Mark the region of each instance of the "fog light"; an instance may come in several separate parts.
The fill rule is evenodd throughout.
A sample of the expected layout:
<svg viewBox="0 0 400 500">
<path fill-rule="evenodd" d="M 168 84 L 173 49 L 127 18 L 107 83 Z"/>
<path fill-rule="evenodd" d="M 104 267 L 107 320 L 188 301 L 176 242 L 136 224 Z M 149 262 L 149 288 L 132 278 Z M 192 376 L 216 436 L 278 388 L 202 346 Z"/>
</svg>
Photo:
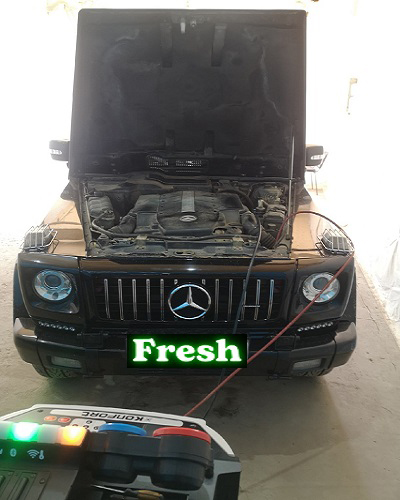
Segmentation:
<svg viewBox="0 0 400 500">
<path fill-rule="evenodd" d="M 82 366 L 80 361 L 74 359 L 55 356 L 51 356 L 51 362 L 53 365 L 70 368 L 81 368 Z"/>
<path fill-rule="evenodd" d="M 310 360 L 300 361 L 293 364 L 293 371 L 299 371 L 311 369 L 319 368 L 321 364 L 322 359 L 312 359 L 314 360 Z"/>
</svg>

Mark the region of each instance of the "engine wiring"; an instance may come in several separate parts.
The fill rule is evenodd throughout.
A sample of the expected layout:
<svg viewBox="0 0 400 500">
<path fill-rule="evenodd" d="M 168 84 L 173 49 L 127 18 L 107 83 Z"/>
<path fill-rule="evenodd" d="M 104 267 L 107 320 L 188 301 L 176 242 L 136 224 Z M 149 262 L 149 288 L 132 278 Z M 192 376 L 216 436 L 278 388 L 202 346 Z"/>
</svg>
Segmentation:
<svg viewBox="0 0 400 500">
<path fill-rule="evenodd" d="M 239 235 L 232 232 L 232 234 L 228 233 L 226 234 L 215 234 L 204 236 L 195 236 L 187 237 L 183 238 L 179 236 L 170 236 L 150 234 L 145 234 L 146 238 L 159 240 L 172 241 L 203 241 L 217 239 L 227 239 L 230 237 L 234 237 Z M 111 238 L 117 238 L 121 239 L 126 238 L 137 238 L 138 234 L 136 233 L 115 233 L 102 228 L 96 224 L 97 218 L 90 224 L 95 231 Z M 256 241 L 256 236 L 243 234 L 239 234 L 240 237 L 253 241 Z"/>
<path fill-rule="evenodd" d="M 277 235 L 276 241 L 278 246 L 284 228 L 289 220 L 293 219 L 300 214 L 310 214 L 315 215 L 327 220 L 342 232 L 349 242 L 350 252 L 348 257 L 340 268 L 308 304 L 283 328 L 270 340 L 262 347 L 246 360 L 248 365 L 266 350 L 275 342 L 290 328 L 307 312 L 324 292 L 352 261 L 354 257 L 354 246 L 352 241 L 343 229 L 335 222 L 326 216 L 314 211 L 301 210 L 288 215 L 283 221 Z M 190 416 L 207 401 L 214 396 L 211 404 L 206 413 L 206 416 L 211 409 L 216 398 L 216 395 L 221 389 L 225 385 L 244 368 L 237 368 L 224 379 L 219 381 L 215 388 L 208 393 L 203 399 L 190 409 L 184 416 Z M 252 262 L 250 260 L 248 276 L 250 276 Z M 236 318 L 239 318 L 241 311 L 239 306 Z"/>
</svg>

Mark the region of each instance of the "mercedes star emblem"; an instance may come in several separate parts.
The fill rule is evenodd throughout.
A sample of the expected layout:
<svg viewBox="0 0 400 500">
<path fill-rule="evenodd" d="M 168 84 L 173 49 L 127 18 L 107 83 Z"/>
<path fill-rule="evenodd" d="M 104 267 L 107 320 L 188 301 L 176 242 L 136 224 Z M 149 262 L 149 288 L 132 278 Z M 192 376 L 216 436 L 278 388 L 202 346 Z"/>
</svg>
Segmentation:
<svg viewBox="0 0 400 500">
<path fill-rule="evenodd" d="M 209 309 L 211 305 L 211 297 L 206 289 L 196 284 L 184 284 L 173 289 L 170 294 L 168 300 L 169 308 L 175 316 L 182 319 L 191 320 L 197 319 L 203 317 Z"/>
</svg>

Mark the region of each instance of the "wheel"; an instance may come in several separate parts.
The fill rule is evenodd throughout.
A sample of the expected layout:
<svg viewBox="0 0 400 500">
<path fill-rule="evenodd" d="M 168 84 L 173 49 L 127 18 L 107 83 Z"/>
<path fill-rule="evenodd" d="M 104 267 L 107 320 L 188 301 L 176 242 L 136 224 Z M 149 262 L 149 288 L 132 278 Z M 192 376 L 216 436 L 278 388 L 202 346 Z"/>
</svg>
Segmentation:
<svg viewBox="0 0 400 500">
<path fill-rule="evenodd" d="M 313 377 L 322 376 L 326 375 L 332 371 L 332 367 L 331 369 L 321 370 L 302 371 L 297 373 L 293 373 L 293 377 Z"/>
<path fill-rule="evenodd" d="M 67 369 L 57 368 L 43 368 L 42 366 L 36 365 L 32 365 L 36 372 L 42 376 L 48 378 L 60 379 L 75 378 L 79 376 L 79 374 L 73 371 Z"/>
</svg>

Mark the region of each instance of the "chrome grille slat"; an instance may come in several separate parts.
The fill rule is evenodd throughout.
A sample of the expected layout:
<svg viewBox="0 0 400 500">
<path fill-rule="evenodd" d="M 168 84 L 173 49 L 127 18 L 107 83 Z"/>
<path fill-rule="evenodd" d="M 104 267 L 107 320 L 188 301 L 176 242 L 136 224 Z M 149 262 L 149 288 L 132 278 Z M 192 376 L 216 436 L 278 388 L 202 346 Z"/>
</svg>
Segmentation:
<svg viewBox="0 0 400 500">
<path fill-rule="evenodd" d="M 241 317 L 241 321 L 243 321 L 245 316 L 247 292 L 247 289 L 244 293 L 243 304 L 242 303 Z M 245 289 L 246 280 L 244 278 L 243 283 L 243 292 Z"/>
<path fill-rule="evenodd" d="M 165 320 L 164 313 L 164 300 L 165 302 L 164 293 L 164 279 L 160 279 L 160 307 L 161 321 L 163 321 Z"/>
<path fill-rule="evenodd" d="M 269 295 L 268 308 L 267 315 L 266 319 L 269 320 L 271 317 L 273 303 L 274 297 L 274 292 L 275 280 L 273 279 L 271 279 L 269 283 L 270 288 L 269 291 Z"/>
<path fill-rule="evenodd" d="M 132 294 L 133 312 L 133 319 L 136 320 L 137 320 L 137 296 L 136 279 L 132 279 Z"/>
<path fill-rule="evenodd" d="M 118 279 L 118 292 L 119 306 L 120 320 L 123 321 L 124 319 L 124 315 L 123 296 L 122 283 L 122 279 Z"/>
<path fill-rule="evenodd" d="M 206 279 L 203 278 L 201 281 L 202 285 L 204 285 L 205 287 L 206 283 Z M 201 319 L 201 321 L 205 322 L 203 321 L 205 321 L 205 317 L 204 315 Z"/>
<path fill-rule="evenodd" d="M 257 320 L 258 318 L 260 302 L 260 296 L 261 284 L 261 280 L 259 279 L 257 279 L 256 290 L 256 301 L 254 313 L 254 320 Z"/>
<path fill-rule="evenodd" d="M 109 298 L 108 280 L 106 277 L 104 280 L 104 292 L 105 304 L 105 308 L 107 319 L 110 319 L 110 315 Z"/>
<path fill-rule="evenodd" d="M 245 283 L 243 276 L 191 276 L 185 279 L 180 276 L 166 276 L 160 277 L 117 275 L 111 273 L 107 275 L 97 275 L 92 278 L 94 289 L 94 294 L 99 321 L 104 321 L 146 323 L 152 322 L 190 327 L 203 324 L 226 325 L 232 323 L 236 317 Z M 284 279 L 261 277 L 255 276 L 250 278 L 239 315 L 241 324 L 271 321 L 279 318 L 284 288 Z M 168 304 L 170 293 L 175 287 L 186 283 L 203 286 L 211 296 L 211 306 L 207 313 L 197 320 L 189 322 L 174 316 Z"/>
<path fill-rule="evenodd" d="M 228 323 L 231 319 L 232 307 L 232 303 L 233 285 L 233 279 L 229 279 L 229 283 L 228 300 L 228 306 L 227 319 Z"/>
<path fill-rule="evenodd" d="M 218 315 L 219 297 L 219 279 L 215 279 L 215 296 L 214 301 L 215 305 L 214 312 L 214 321 L 217 321 L 218 319 Z"/>
<path fill-rule="evenodd" d="M 150 283 L 150 279 L 146 279 L 146 297 L 147 315 L 147 321 L 151 321 L 151 296 Z"/>
</svg>

